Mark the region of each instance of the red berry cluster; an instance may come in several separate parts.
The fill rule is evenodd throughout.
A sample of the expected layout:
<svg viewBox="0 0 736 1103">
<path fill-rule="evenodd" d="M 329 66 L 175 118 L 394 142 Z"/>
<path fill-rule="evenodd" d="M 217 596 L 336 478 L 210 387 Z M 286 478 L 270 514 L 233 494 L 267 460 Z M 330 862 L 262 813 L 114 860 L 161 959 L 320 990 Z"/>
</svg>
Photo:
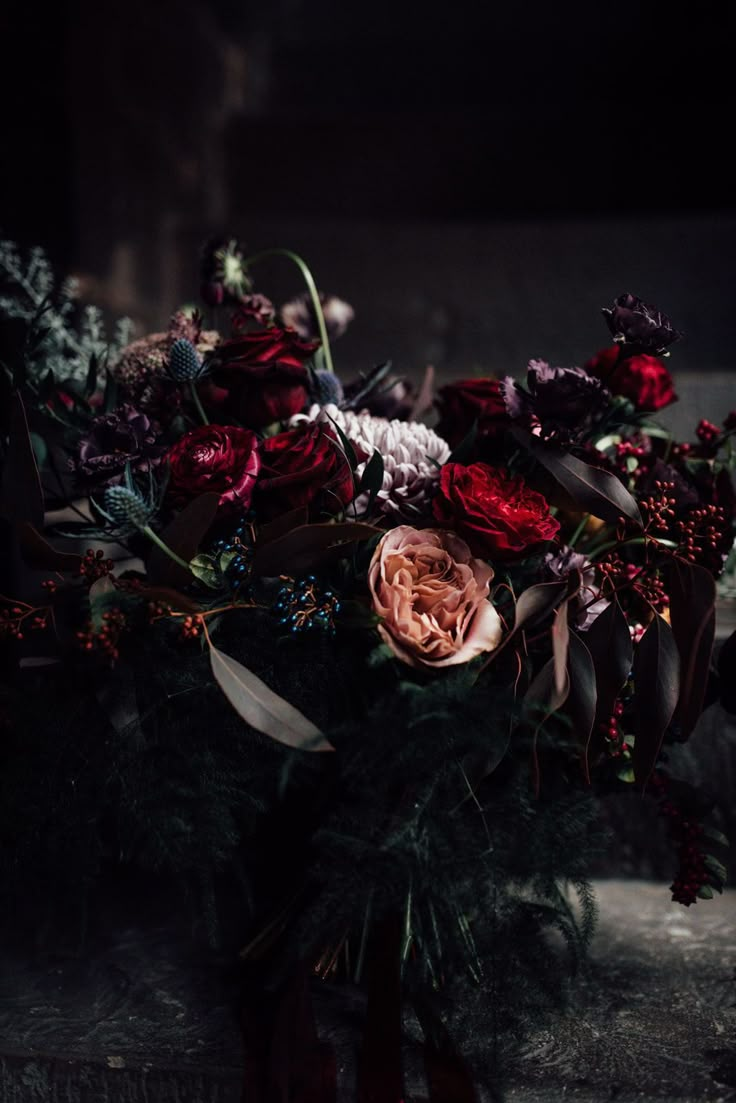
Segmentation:
<svg viewBox="0 0 736 1103">
<path fill-rule="evenodd" d="M 645 457 L 648 453 L 647 448 L 642 444 L 635 444 L 629 440 L 624 440 L 616 445 L 616 455 L 617 459 L 625 459 L 632 456 L 638 459 Z"/>
<path fill-rule="evenodd" d="M 157 620 L 171 615 L 171 606 L 167 603 L 159 601 L 149 601 L 147 609 L 149 624 Z"/>
<path fill-rule="evenodd" d="M 607 589 L 616 590 L 628 584 L 630 588 L 621 595 L 625 602 L 627 591 L 629 597 L 639 598 L 644 602 L 647 610 L 653 608 L 659 612 L 667 606 L 668 598 L 664 584 L 658 570 L 644 567 L 624 561 L 615 551 L 598 565 L 602 580 L 601 592 L 604 597 Z"/>
<path fill-rule="evenodd" d="M 678 868 L 674 881 L 670 887 L 673 901 L 688 906 L 696 902 L 699 890 L 709 882 L 704 853 L 698 843 L 704 832 L 703 826 L 692 818 L 688 818 L 668 797 L 666 776 L 656 773 L 650 782 L 650 786 L 660 801 L 660 814 L 669 821 L 669 835 L 677 845 Z"/>
<path fill-rule="evenodd" d="M 98 630 L 94 629 L 90 620 L 84 629 L 76 633 L 80 648 L 86 652 L 98 651 L 113 664 L 119 657 L 118 644 L 121 636 L 127 626 L 127 617 L 119 607 L 114 607 L 102 615 L 103 626 Z"/>
<path fill-rule="evenodd" d="M 696 434 L 699 440 L 705 445 L 710 447 L 716 444 L 720 436 L 720 429 L 713 423 L 705 419 L 701 419 L 698 424 L 696 430 Z"/>
<path fill-rule="evenodd" d="M 189 615 L 183 619 L 180 636 L 181 641 L 194 639 L 198 638 L 201 634 L 204 622 L 203 618 L 199 613 L 193 616 Z"/>
<path fill-rule="evenodd" d="M 85 554 L 79 566 L 79 574 L 83 576 L 90 585 L 101 578 L 111 575 L 113 571 L 114 565 L 113 560 L 105 558 L 103 550 L 99 548 L 96 552 L 92 549 L 88 549 Z"/>
<path fill-rule="evenodd" d="M 609 757 L 618 758 L 627 753 L 629 749 L 623 738 L 623 733 L 620 726 L 620 719 L 624 710 L 623 701 L 617 700 L 612 713 L 608 720 L 600 723 L 600 729 L 605 738 Z"/>
<path fill-rule="evenodd" d="M 678 538 L 677 554 L 695 563 L 700 563 L 718 572 L 721 564 L 720 546 L 727 528 L 726 516 L 722 507 L 710 504 L 690 511 L 685 519 L 677 522 L 676 527 Z"/>
<path fill-rule="evenodd" d="M 39 630 L 48 627 L 51 612 L 49 607 L 34 607 L 24 603 L 5 606 L 0 613 L 0 637 L 7 637 L 18 640 L 24 640 L 24 629 Z"/>
<path fill-rule="evenodd" d="M 660 534 L 668 531 L 675 516 L 674 507 L 676 500 L 672 494 L 675 484 L 658 480 L 655 483 L 655 493 L 639 500 L 639 505 L 644 515 L 645 523 L 645 532 L 653 531 Z"/>
</svg>

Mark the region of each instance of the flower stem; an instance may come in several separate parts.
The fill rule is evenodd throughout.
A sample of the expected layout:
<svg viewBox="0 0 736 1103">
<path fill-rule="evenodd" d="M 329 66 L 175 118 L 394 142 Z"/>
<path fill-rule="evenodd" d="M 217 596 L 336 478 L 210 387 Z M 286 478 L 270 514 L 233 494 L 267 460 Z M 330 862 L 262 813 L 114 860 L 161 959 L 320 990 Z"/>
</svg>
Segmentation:
<svg viewBox="0 0 736 1103">
<path fill-rule="evenodd" d="M 568 542 L 569 548 L 574 548 L 575 545 L 585 529 L 591 516 L 591 513 L 586 513 L 581 520 Z"/>
<path fill-rule="evenodd" d="M 334 374 L 334 368 L 324 315 L 317 288 L 311 272 L 304 259 L 291 250 L 280 248 L 275 248 L 262 251 L 246 258 L 243 263 L 243 267 L 247 268 L 261 260 L 275 256 L 283 256 L 295 263 L 300 270 L 308 290 L 315 315 L 319 332 L 326 369 Z"/>
<path fill-rule="evenodd" d="M 198 394 L 195 380 L 190 380 L 190 388 L 193 400 L 203 424 L 206 426 L 210 424 L 209 420 L 205 412 Z"/>
<path fill-rule="evenodd" d="M 184 569 L 189 570 L 189 564 L 164 543 L 156 533 L 147 524 L 140 529 L 155 545 L 175 562 Z"/>
</svg>

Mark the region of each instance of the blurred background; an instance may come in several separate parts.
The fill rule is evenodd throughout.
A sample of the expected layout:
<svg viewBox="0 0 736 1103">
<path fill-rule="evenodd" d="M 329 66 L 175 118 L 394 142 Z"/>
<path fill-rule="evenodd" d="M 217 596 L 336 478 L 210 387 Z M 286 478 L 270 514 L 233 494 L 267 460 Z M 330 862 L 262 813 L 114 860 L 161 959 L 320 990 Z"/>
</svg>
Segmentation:
<svg viewBox="0 0 736 1103">
<path fill-rule="evenodd" d="M 187 0 L 109 4 L 80 0 L 39 13 L 30 5 L 15 5 L 2 16 L 3 159 L 0 231 L 26 244 L 44 244 L 61 270 L 80 274 L 85 295 L 115 315 L 130 314 L 142 328 L 162 325 L 174 307 L 196 296 L 198 249 L 210 233 L 235 234 L 251 250 L 285 245 L 306 255 L 320 287 L 353 303 L 357 319 L 336 350 L 338 368 L 347 374 L 391 357 L 397 370 L 416 377 L 432 362 L 443 376 L 522 371 L 531 356 L 566 365 L 581 362 L 608 341 L 599 308 L 627 289 L 662 307 L 687 334 L 671 360 L 683 402 L 669 416 L 680 432 L 690 433 L 699 417 L 730 404 L 736 200 L 730 150 L 733 129 L 732 16 L 708 4 L 662 17 L 652 7 L 589 4 L 347 3 L 343 0 Z M 278 301 L 301 289 L 298 276 L 284 261 L 271 261 L 257 272 L 258 287 Z"/>
</svg>

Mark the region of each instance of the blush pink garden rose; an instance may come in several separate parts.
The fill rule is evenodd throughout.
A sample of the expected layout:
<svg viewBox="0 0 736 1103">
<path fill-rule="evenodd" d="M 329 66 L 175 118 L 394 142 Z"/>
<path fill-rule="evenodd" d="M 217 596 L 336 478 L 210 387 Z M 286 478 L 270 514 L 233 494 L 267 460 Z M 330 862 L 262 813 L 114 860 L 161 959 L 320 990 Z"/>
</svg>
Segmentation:
<svg viewBox="0 0 736 1103">
<path fill-rule="evenodd" d="M 503 634 L 500 617 L 488 598 L 494 571 L 487 563 L 472 556 L 468 545 L 453 532 L 434 529 L 417 530 L 409 526 L 399 526 L 386 534 L 377 546 L 369 568 L 368 581 L 375 612 L 383 618 L 379 628 L 381 636 L 398 658 L 415 667 L 440 668 L 463 663 L 497 647 Z"/>
</svg>

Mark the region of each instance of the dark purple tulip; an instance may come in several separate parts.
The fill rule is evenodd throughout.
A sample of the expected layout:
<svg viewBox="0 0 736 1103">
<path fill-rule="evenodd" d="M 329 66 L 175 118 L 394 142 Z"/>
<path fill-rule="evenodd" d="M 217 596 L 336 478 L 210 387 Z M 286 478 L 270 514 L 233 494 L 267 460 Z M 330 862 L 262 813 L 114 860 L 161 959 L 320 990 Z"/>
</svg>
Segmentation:
<svg viewBox="0 0 736 1103">
<path fill-rule="evenodd" d="M 633 346 L 640 350 L 650 352 L 655 355 L 661 355 L 667 347 L 682 337 L 682 333 L 675 329 L 667 315 L 628 292 L 616 299 L 612 308 L 603 308 L 602 312 L 615 342 Z"/>
</svg>

